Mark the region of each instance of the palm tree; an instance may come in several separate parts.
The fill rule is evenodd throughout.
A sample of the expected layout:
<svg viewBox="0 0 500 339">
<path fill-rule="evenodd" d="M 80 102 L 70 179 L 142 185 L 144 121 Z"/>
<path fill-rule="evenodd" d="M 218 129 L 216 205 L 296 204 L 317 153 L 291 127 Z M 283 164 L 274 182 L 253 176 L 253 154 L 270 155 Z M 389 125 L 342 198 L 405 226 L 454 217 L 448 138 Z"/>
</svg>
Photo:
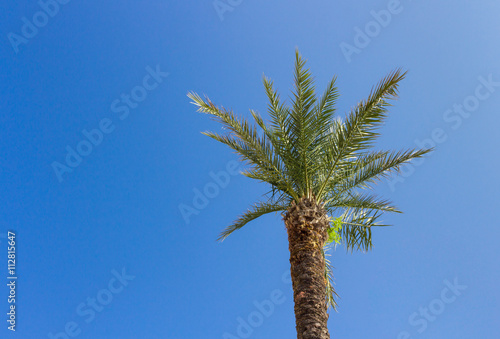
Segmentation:
<svg viewBox="0 0 500 339">
<path fill-rule="evenodd" d="M 281 211 L 288 234 L 296 327 L 298 339 L 319 339 L 330 338 L 327 326 L 328 306 L 335 307 L 335 296 L 330 265 L 325 256 L 326 247 L 341 240 L 348 250 L 369 250 L 372 245 L 371 229 L 375 226 L 386 226 L 378 223 L 382 212 L 400 212 L 391 203 L 367 192 L 380 179 L 400 170 L 402 165 L 427 153 L 430 149 L 396 151 L 372 151 L 373 144 L 379 134 L 375 131 L 386 118 L 390 100 L 397 98 L 398 85 L 406 73 L 398 69 L 392 72 L 373 88 L 367 99 L 358 103 L 344 119 L 335 116 L 335 104 L 338 97 L 335 77 L 331 80 L 321 98 L 316 98 L 313 78 L 297 50 L 294 73 L 294 89 L 290 107 L 283 102 L 268 78 L 264 77 L 263 82 L 269 101 L 268 107 L 270 120 L 267 124 L 258 113 L 251 110 L 255 124 L 250 123 L 230 110 L 212 103 L 208 97 L 203 98 L 191 91 L 188 95 L 200 112 L 210 114 L 230 132 L 224 135 L 212 132 L 202 133 L 232 148 L 250 168 L 241 174 L 271 185 L 263 201 L 254 204 L 221 233 L 219 240 L 222 240 L 251 221 L 263 215 Z"/>
</svg>

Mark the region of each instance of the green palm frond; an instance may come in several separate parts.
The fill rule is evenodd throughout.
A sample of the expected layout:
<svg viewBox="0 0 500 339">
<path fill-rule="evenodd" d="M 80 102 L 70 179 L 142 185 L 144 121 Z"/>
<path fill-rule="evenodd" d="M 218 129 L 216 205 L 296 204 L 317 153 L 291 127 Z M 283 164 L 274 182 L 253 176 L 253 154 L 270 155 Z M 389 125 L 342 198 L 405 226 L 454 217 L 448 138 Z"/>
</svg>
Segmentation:
<svg viewBox="0 0 500 339">
<path fill-rule="evenodd" d="M 218 240 L 222 241 L 227 237 L 233 232 L 241 228 L 251 221 L 264 215 L 269 213 L 283 211 L 288 208 L 289 203 L 281 201 L 283 202 L 259 202 L 253 205 L 243 214 L 222 232 L 219 237 Z"/>
<path fill-rule="evenodd" d="M 198 107 L 200 112 L 209 114 L 213 116 L 231 131 L 231 135 L 227 135 L 223 136 L 213 132 L 204 132 L 202 133 L 218 141 L 227 145 L 237 152 L 250 166 L 253 166 L 266 175 L 262 178 L 266 177 L 270 180 L 262 180 L 271 183 L 276 182 L 276 178 L 279 178 L 277 182 L 279 182 L 278 188 L 285 191 L 298 200 L 298 196 L 294 191 L 291 182 L 287 177 L 287 172 L 281 165 L 280 159 L 275 153 L 272 145 L 266 135 L 260 137 L 256 127 L 251 126 L 245 119 L 236 117 L 233 112 L 216 106 L 206 97 L 204 101 L 199 95 L 190 92 L 188 95 Z"/>
<path fill-rule="evenodd" d="M 265 91 L 268 97 L 269 102 L 268 107 L 268 111 L 270 118 L 270 127 L 268 128 L 275 136 L 278 143 L 275 147 L 277 152 L 282 156 L 284 162 L 289 166 L 290 166 L 293 159 L 291 153 L 292 144 L 289 137 L 290 129 L 289 118 L 290 114 L 290 110 L 285 104 L 281 102 L 279 95 L 273 86 L 273 82 L 264 76 L 263 80 Z"/>
<path fill-rule="evenodd" d="M 349 209 L 362 208 L 371 210 L 375 210 L 384 212 L 403 213 L 390 203 L 390 201 L 377 198 L 376 196 L 355 192 L 331 201 L 326 206 L 329 210 L 336 209 Z"/>
<path fill-rule="evenodd" d="M 371 188 L 371 185 L 384 178 L 388 178 L 393 173 L 398 173 L 403 165 L 409 163 L 411 160 L 421 158 L 433 149 L 425 149 L 417 150 L 413 149 L 404 151 L 382 151 L 369 153 L 343 165 L 341 169 L 334 174 L 328 181 L 328 191 L 330 196 L 332 192 L 340 195 L 356 188 L 363 188 L 361 189 Z"/>
<path fill-rule="evenodd" d="M 305 69 L 305 61 L 296 50 L 295 71 L 294 78 L 295 86 L 295 90 L 292 94 L 294 100 L 289 117 L 289 136 L 291 144 L 291 155 L 294 161 L 291 164 L 290 172 L 298 188 L 298 192 L 299 196 L 309 196 L 310 182 L 310 166 L 312 162 L 309 152 L 309 146 L 314 137 L 315 128 L 314 124 L 315 120 L 315 116 L 314 106 L 317 100 L 315 94 L 314 82 L 309 69 Z"/>
<path fill-rule="evenodd" d="M 341 216 L 342 220 L 342 232 L 341 237 L 347 250 L 349 251 L 358 250 L 366 252 L 372 248 L 372 233 L 371 228 L 377 226 L 389 226 L 378 222 L 379 217 L 382 215 L 382 211 L 377 209 L 361 208 L 347 208 Z"/>
<path fill-rule="evenodd" d="M 397 98 L 397 92 L 398 84 L 404 77 L 406 73 L 400 70 L 396 70 L 383 79 L 370 94 L 367 100 L 361 101 L 354 110 L 349 113 L 345 122 L 335 124 L 333 132 L 330 137 L 330 147 L 327 151 L 330 162 L 326 169 L 326 174 L 325 179 L 318 190 L 317 197 L 321 198 L 328 183 L 329 179 L 342 161 L 348 161 L 357 155 L 355 153 L 365 150 L 371 146 L 378 135 L 374 130 L 382 124 L 387 115 L 387 109 L 390 105 L 388 100 Z"/>
</svg>

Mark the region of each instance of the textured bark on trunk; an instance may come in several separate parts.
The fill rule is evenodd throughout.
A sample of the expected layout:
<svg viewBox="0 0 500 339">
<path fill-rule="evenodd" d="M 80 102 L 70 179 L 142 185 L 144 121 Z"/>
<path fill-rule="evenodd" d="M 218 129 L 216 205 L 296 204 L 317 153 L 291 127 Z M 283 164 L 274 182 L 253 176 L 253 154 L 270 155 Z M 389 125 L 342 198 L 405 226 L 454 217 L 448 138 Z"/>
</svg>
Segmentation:
<svg viewBox="0 0 500 339">
<path fill-rule="evenodd" d="M 284 219 L 288 234 L 290 255 L 291 273 L 294 295 L 294 306 L 296 321 L 297 339 L 330 339 L 327 325 L 328 318 L 326 296 L 326 290 L 327 282 L 324 274 L 325 264 L 322 250 L 327 238 L 327 230 L 329 223 L 326 210 L 316 203 L 315 199 L 302 198 L 298 204 L 293 203 L 286 213 Z"/>
</svg>

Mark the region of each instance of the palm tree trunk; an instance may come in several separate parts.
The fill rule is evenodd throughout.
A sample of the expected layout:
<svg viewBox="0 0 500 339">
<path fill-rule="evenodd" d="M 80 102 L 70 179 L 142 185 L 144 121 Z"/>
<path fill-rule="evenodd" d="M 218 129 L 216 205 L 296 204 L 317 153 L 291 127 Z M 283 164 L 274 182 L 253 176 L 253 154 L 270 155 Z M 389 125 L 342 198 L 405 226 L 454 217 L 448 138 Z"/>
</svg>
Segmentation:
<svg viewBox="0 0 500 339">
<path fill-rule="evenodd" d="M 291 275 L 293 285 L 297 335 L 297 339 L 330 339 L 327 325 L 328 318 L 326 296 L 325 262 L 322 250 L 327 238 L 327 230 L 329 223 L 326 210 L 316 203 L 315 199 L 302 198 L 298 204 L 293 203 L 284 216 L 284 219 L 288 234 L 290 255 Z"/>
</svg>

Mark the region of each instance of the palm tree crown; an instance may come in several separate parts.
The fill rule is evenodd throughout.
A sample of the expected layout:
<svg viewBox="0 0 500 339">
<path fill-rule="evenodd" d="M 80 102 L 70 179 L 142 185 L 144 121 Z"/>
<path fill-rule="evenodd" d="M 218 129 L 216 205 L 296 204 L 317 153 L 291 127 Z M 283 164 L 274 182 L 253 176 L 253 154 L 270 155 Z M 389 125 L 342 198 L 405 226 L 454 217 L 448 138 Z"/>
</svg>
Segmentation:
<svg viewBox="0 0 500 339">
<path fill-rule="evenodd" d="M 290 106 L 282 101 L 268 78 L 264 77 L 263 82 L 269 101 L 268 108 L 270 120 L 267 124 L 258 113 L 250 110 L 254 123 L 236 115 L 230 110 L 212 103 L 208 97 L 203 98 L 194 93 L 187 94 L 200 111 L 211 115 L 230 132 L 224 135 L 212 132 L 203 132 L 208 136 L 229 146 L 250 166 L 242 175 L 270 184 L 270 191 L 265 200 L 254 204 L 222 232 L 219 239 L 222 240 L 251 221 L 267 213 L 285 211 L 303 198 L 313 199 L 328 212 L 332 224 L 348 250 L 368 250 L 372 247 L 371 227 L 383 225 L 378 221 L 383 212 L 400 212 L 390 202 L 367 192 L 379 180 L 400 169 L 402 165 L 427 153 L 431 149 L 411 149 L 399 151 L 371 151 L 378 134 L 375 130 L 382 125 L 390 105 L 389 101 L 397 98 L 398 85 L 406 73 L 398 69 L 386 76 L 372 90 L 367 99 L 360 102 L 343 119 L 337 116 L 335 106 L 338 95 L 335 76 L 329 83 L 323 95 L 318 98 L 315 94 L 314 82 L 310 72 L 305 66 L 305 61 L 297 51 L 294 72 L 294 89 Z M 330 284 L 327 298 L 332 306 L 334 290 Z"/>
</svg>

